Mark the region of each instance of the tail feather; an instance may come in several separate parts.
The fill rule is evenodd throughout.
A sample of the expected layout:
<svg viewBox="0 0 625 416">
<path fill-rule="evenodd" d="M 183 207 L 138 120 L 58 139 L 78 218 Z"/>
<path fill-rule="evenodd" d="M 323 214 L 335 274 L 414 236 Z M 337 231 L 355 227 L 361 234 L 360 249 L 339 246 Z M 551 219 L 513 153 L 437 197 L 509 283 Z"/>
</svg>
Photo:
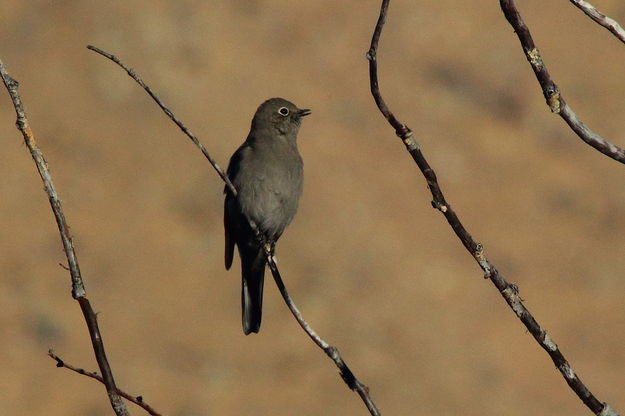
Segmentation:
<svg viewBox="0 0 625 416">
<path fill-rule="evenodd" d="M 252 333 L 258 333 L 260 328 L 262 315 L 263 288 L 265 268 L 265 259 L 261 252 L 250 262 L 246 261 L 242 259 L 242 291 L 241 295 L 242 309 L 242 318 L 243 330 L 246 335 Z"/>
</svg>

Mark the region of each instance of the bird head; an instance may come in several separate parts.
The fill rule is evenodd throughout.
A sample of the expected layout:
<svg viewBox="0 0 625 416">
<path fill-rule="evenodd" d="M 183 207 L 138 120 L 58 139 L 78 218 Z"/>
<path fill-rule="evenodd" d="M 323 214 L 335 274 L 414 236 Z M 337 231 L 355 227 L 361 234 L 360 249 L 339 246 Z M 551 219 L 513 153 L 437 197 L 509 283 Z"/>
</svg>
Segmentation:
<svg viewBox="0 0 625 416">
<path fill-rule="evenodd" d="M 271 98 L 260 105 L 257 110 L 252 121 L 252 130 L 259 129 L 268 129 L 273 130 L 283 135 L 297 135 L 301 122 L 301 118 L 311 113 L 310 109 L 300 109 L 289 101 L 281 98 Z"/>
</svg>

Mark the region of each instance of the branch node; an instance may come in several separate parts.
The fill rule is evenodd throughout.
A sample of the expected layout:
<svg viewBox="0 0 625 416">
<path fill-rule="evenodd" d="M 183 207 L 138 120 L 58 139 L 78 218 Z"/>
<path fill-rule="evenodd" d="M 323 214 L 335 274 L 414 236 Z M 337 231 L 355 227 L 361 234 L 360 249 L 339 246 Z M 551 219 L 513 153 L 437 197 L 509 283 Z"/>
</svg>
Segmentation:
<svg viewBox="0 0 625 416">
<path fill-rule="evenodd" d="M 340 361 L 340 355 L 337 348 L 331 345 L 329 346 L 328 346 L 326 350 L 326 354 L 333 360 L 336 361 Z"/>
<path fill-rule="evenodd" d="M 483 258 L 484 256 L 484 248 L 482 244 L 480 243 L 476 243 L 475 247 L 474 256 L 479 260 Z"/>
<path fill-rule="evenodd" d="M 546 91 L 547 99 L 547 103 L 552 113 L 556 114 L 560 114 L 561 108 L 561 98 L 559 89 L 554 84 L 552 88 L 548 88 Z"/>
<path fill-rule="evenodd" d="M 433 200 L 431 202 L 432 207 L 437 210 L 443 213 L 443 214 L 447 212 L 449 210 L 448 206 L 437 201 Z"/>
<path fill-rule="evenodd" d="M 493 267 L 490 263 L 486 257 L 484 250 L 484 246 L 480 243 L 476 243 L 473 253 L 474 258 L 477 260 L 480 266 L 485 273 L 484 276 L 485 279 L 489 279 L 492 275 Z"/>
<path fill-rule="evenodd" d="M 395 132 L 401 138 L 409 152 L 415 151 L 419 149 L 418 143 L 413 137 L 413 131 L 408 128 L 404 125 L 402 125 L 401 129 Z"/>
<path fill-rule="evenodd" d="M 603 403 L 604 406 L 599 416 L 619 416 L 618 412 L 614 409 L 608 404 L 607 403 Z"/>
<path fill-rule="evenodd" d="M 517 285 L 513 283 L 509 283 L 507 286 L 514 295 L 518 296 L 519 294 L 519 289 L 518 285 Z"/>
</svg>

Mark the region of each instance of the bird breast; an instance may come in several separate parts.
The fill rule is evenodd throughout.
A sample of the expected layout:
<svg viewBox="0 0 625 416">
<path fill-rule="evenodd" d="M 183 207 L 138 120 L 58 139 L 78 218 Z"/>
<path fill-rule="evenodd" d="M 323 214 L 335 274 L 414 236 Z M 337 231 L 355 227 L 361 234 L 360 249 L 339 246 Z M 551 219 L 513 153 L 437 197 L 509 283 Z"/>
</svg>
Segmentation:
<svg viewBox="0 0 625 416">
<path fill-rule="evenodd" d="M 261 149 L 250 152 L 246 172 L 240 172 L 239 191 L 238 201 L 241 205 L 241 210 L 246 213 L 270 239 L 280 235 L 291 221 L 296 213 L 303 186 L 303 166 L 301 158 L 296 149 L 292 151 L 276 152 L 274 148 L 270 155 L 261 155 Z"/>
</svg>

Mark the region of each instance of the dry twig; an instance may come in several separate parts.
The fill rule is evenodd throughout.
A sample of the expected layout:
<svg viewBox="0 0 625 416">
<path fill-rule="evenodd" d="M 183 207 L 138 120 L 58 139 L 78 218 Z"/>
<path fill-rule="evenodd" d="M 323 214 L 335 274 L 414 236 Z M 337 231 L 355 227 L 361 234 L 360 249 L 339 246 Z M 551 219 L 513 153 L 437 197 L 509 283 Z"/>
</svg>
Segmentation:
<svg viewBox="0 0 625 416">
<path fill-rule="evenodd" d="M 625 43 L 625 30 L 620 26 L 618 22 L 611 18 L 605 15 L 596 9 L 593 5 L 586 1 L 582 0 L 571 0 L 569 1 L 581 10 L 594 21 L 608 30 L 622 42 Z"/>
<path fill-rule="evenodd" d="M 341 376 L 349 388 L 358 393 L 371 415 L 380 415 L 379 411 L 370 396 L 368 387 L 358 380 L 342 358 L 337 348 L 324 341 L 319 336 L 305 320 L 290 296 L 282 280 L 279 270 L 268 245 L 263 244 L 263 239 L 258 230 L 257 226 L 248 217 L 248 221 L 256 233 L 260 243 L 264 247 L 268 265 L 283 298 L 289 309 L 301 327 L 313 341 L 317 345 L 330 357 L 339 369 Z M 109 59 L 126 71 L 128 75 L 144 89 L 166 114 L 191 140 L 202 152 L 206 158 L 226 184 L 235 197 L 237 192 L 227 175 L 219 166 L 199 140 L 190 131 L 162 102 L 158 97 L 135 72 L 120 61 L 117 57 L 89 44 L 87 48 Z"/>
<path fill-rule="evenodd" d="M 2 61 L 0 61 L 0 74 L 11 99 L 17 115 L 16 126 L 21 133 L 35 163 L 41 178 L 57 223 L 70 271 L 72 284 L 72 296 L 79 304 L 88 328 L 93 348 L 102 376 L 110 402 L 117 416 L 129 416 L 128 410 L 118 394 L 112 372 L 106 356 L 102 337 L 97 324 L 97 317 L 88 300 L 79 267 L 68 225 L 63 212 L 62 206 L 52 179 L 47 162 L 37 144 L 33 133 L 30 128 L 21 98 L 18 91 L 18 82 L 9 75 Z"/>
<path fill-rule="evenodd" d="M 399 121 L 389 109 L 382 97 L 378 83 L 377 68 L 377 53 L 378 45 L 387 14 L 390 0 L 383 0 L 378 20 L 373 33 L 370 49 L 367 54 L 369 62 L 371 93 L 380 111 L 389 123 L 395 130 L 396 135 L 401 139 L 425 178 L 433 198 L 432 205 L 442 213 L 459 239 L 483 270 L 485 278 L 490 279 L 513 311 L 540 345 L 548 354 L 570 387 L 578 396 L 595 414 L 605 416 L 617 414 L 606 404 L 599 401 L 582 382 L 573 370 L 556 344 L 538 323 L 523 303 L 516 285 L 508 283 L 486 256 L 482 245 L 476 242 L 466 229 L 455 212 L 445 198 L 438 182 L 435 172 L 428 162 L 414 139 L 412 130 L 407 126 Z"/>
<path fill-rule="evenodd" d="M 531 66 L 540 85 L 547 103 L 552 112 L 559 115 L 583 141 L 605 155 L 621 163 L 625 163 L 625 151 L 594 132 L 579 119 L 572 109 L 565 101 L 559 88 L 552 79 L 527 27 L 517 9 L 513 0 L 500 0 L 500 6 L 507 20 L 514 30 L 521 44 L 527 59 Z"/>
<path fill-rule="evenodd" d="M 97 372 L 90 372 L 72 365 L 66 362 L 57 355 L 50 349 L 47 355 L 56 361 L 56 366 L 66 368 L 79 374 L 89 377 L 98 381 L 104 385 L 104 379 Z M 124 398 L 141 407 L 151 415 L 156 416 L 162 416 L 156 410 L 146 403 L 143 400 L 142 396 L 133 396 L 118 388 L 117 389 L 117 393 Z"/>
<path fill-rule="evenodd" d="M 304 319 L 301 313 L 292 300 L 285 286 L 273 257 L 267 251 L 268 264 L 280 292 L 291 312 L 296 319 L 298 323 L 314 342 L 334 361 L 335 365 L 339 368 L 341 377 L 350 389 L 357 392 L 369 411 L 371 415 L 381 415 L 372 399 L 369 393 L 369 388 L 358 380 L 342 358 L 337 348 L 329 344 L 322 339 L 317 334 Z"/>
</svg>

